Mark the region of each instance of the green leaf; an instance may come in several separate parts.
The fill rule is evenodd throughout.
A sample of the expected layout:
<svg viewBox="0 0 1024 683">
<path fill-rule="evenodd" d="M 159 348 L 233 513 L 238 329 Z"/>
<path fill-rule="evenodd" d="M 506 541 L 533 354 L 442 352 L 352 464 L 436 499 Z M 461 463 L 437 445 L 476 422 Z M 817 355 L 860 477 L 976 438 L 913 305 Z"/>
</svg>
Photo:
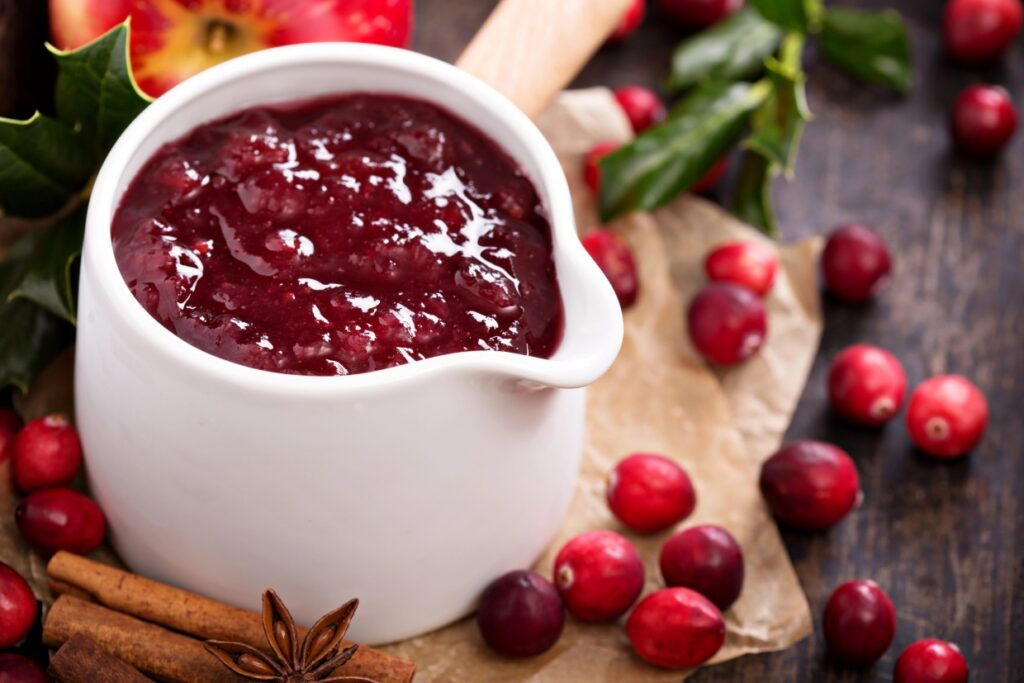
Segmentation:
<svg viewBox="0 0 1024 683">
<path fill-rule="evenodd" d="M 750 4 L 759 11 L 762 16 L 773 23 L 787 30 L 800 32 L 805 34 L 818 31 L 820 29 L 824 8 L 821 0 L 751 0 Z"/>
<path fill-rule="evenodd" d="M 771 58 L 766 61 L 769 78 L 773 87 L 770 95 L 754 114 L 752 118 L 752 133 L 743 144 L 746 148 L 756 151 L 786 173 L 787 177 L 792 177 L 797 152 L 805 125 L 811 118 L 806 99 L 804 74 L 799 67 L 799 56 L 802 52 L 803 37 L 799 34 L 790 34 L 784 42 L 782 57 L 787 63 Z"/>
<path fill-rule="evenodd" d="M 94 160 L 83 146 L 81 137 L 65 124 L 38 114 L 23 122 L 0 117 L 0 206 L 6 214 L 27 217 L 40 217 L 54 212 L 66 204 L 72 196 L 86 185 L 93 170 Z"/>
<path fill-rule="evenodd" d="M 56 94 L 56 105 L 59 118 L 79 130 L 91 143 L 97 159 L 102 159 L 123 130 L 152 100 L 138 89 L 131 72 L 128 54 L 129 31 L 127 20 L 91 43 L 73 51 L 61 51 L 49 46 L 58 63 L 59 71 Z"/>
<path fill-rule="evenodd" d="M 73 324 L 76 322 L 72 280 L 73 265 L 81 253 L 84 230 L 86 208 L 83 204 L 70 214 L 62 218 L 50 227 L 40 231 L 37 246 L 27 262 L 24 274 L 8 295 L 8 302 L 23 297 Z"/>
<path fill-rule="evenodd" d="M 662 205 L 698 181 L 715 162 L 737 143 L 751 114 L 768 96 L 771 86 L 766 80 L 755 83 L 714 83 L 697 89 L 677 105 L 663 124 L 649 130 L 628 145 L 602 159 L 600 163 L 602 176 L 600 206 L 603 221 L 633 210 L 649 210 Z"/>
<path fill-rule="evenodd" d="M 738 12 L 727 19 L 683 42 L 677 47 L 673 55 L 671 71 L 667 85 L 670 91 L 679 91 L 702 82 L 719 80 L 728 81 L 748 78 L 760 72 L 764 58 L 773 52 L 781 39 L 782 33 L 778 27 L 765 19 L 755 10 L 748 8 Z"/>
<path fill-rule="evenodd" d="M 898 13 L 891 10 L 876 12 L 837 7 L 826 11 L 821 39 L 821 50 L 827 59 L 856 78 L 889 86 L 904 93 L 911 89 L 912 75 L 908 34 L 904 22 Z"/>
<path fill-rule="evenodd" d="M 734 191 L 729 206 L 731 212 L 739 219 L 772 236 L 778 234 L 772 206 L 771 189 L 776 172 L 771 161 L 757 152 L 748 151 L 744 155 L 735 183 Z"/>
</svg>

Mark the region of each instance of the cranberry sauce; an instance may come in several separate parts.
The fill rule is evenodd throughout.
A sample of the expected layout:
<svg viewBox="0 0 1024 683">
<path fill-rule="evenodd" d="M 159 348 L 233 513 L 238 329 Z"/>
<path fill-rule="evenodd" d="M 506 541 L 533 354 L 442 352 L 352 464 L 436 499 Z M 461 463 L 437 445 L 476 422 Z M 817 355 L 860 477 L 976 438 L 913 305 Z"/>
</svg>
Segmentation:
<svg viewBox="0 0 1024 683">
<path fill-rule="evenodd" d="M 340 375 L 372 371 L 438 355 L 471 350 L 499 350 L 547 358 L 560 337 L 562 310 L 552 255 L 551 232 L 536 191 L 511 158 L 482 133 L 450 113 L 425 102 L 393 96 L 354 94 L 287 106 L 255 108 L 197 128 L 182 139 L 163 146 L 132 181 L 113 220 L 112 238 L 119 269 L 133 294 L 153 317 L 191 345 L 225 359 L 251 367 L 293 374 Z"/>
</svg>

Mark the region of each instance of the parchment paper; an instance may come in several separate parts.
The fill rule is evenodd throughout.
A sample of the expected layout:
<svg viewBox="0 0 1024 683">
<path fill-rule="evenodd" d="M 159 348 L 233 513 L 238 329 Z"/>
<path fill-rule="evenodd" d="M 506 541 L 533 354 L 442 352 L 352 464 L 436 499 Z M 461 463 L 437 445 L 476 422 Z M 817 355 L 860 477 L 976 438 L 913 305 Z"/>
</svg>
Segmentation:
<svg viewBox="0 0 1024 683">
<path fill-rule="evenodd" d="M 716 373 L 702 361 L 688 342 L 682 318 L 686 302 L 704 281 L 701 260 L 711 245 L 737 238 L 770 241 L 707 201 L 687 195 L 654 214 L 635 214 L 611 226 L 633 245 L 640 269 L 642 291 L 638 303 L 626 313 L 625 345 L 611 371 L 589 390 L 588 433 L 579 487 L 563 528 L 535 569 L 549 576 L 555 551 L 571 536 L 588 529 L 611 528 L 632 539 L 645 559 L 648 577 L 645 593 L 661 587 L 656 554 L 671 531 L 641 537 L 620 526 L 611 516 L 604 501 L 605 475 L 623 455 L 640 450 L 658 452 L 677 459 L 690 473 L 699 496 L 695 513 L 680 526 L 714 522 L 730 530 L 742 545 L 747 575 L 741 599 L 726 613 L 728 640 L 711 664 L 746 654 L 784 649 L 811 632 L 810 611 L 776 529 L 762 502 L 756 485 L 760 462 L 778 447 L 810 370 L 822 328 L 815 273 L 819 244 L 814 240 L 780 248 L 782 267 L 767 302 L 770 316 L 768 340 L 759 354 L 740 367 Z M 632 681 L 679 681 L 687 675 L 651 668 L 632 654 L 620 626 L 588 625 L 569 619 L 563 637 L 550 652 L 532 659 L 513 661 L 492 655 L 481 642 L 472 619 L 386 649 L 417 660 L 417 682 L 574 681 L 628 683 Z M 594 204 L 581 176 L 582 156 L 596 142 L 628 140 L 630 127 L 607 89 L 565 92 L 539 122 L 558 153 L 572 187 L 581 233 L 598 225 Z M 14 497 L 5 462 L 0 469 L 0 557 L 26 575 L 43 599 L 47 599 L 44 561 L 25 547 L 13 522 Z M 66 353 L 19 402 L 19 409 L 30 417 L 70 408 L 70 371 L 74 358 Z M 96 559 L 115 562 L 105 549 Z"/>
</svg>

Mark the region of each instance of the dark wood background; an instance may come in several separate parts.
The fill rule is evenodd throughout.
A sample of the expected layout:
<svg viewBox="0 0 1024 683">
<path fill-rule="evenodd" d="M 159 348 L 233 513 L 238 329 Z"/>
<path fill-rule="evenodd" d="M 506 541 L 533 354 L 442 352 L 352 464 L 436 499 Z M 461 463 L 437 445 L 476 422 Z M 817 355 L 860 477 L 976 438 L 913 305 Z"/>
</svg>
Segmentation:
<svg viewBox="0 0 1024 683">
<path fill-rule="evenodd" d="M 746 658 L 700 671 L 692 680 L 820 683 L 891 680 L 892 665 L 902 648 L 920 637 L 940 637 L 958 642 L 970 661 L 972 681 L 984 683 L 1024 682 L 1024 505 L 1018 497 L 1024 479 L 1024 134 L 998 162 L 984 164 L 962 160 L 950 151 L 946 129 L 947 109 L 959 89 L 976 79 L 1004 84 L 1021 106 L 1024 89 L 1024 54 L 1020 42 L 1000 67 L 981 72 L 952 65 L 942 55 L 940 35 L 941 0 L 848 0 L 848 4 L 876 8 L 892 6 L 903 12 L 912 30 L 916 86 L 907 98 L 852 82 L 808 53 L 809 99 L 816 118 L 805 134 L 794 182 L 778 182 L 775 194 L 784 239 L 793 240 L 825 231 L 841 221 L 856 220 L 875 226 L 887 239 L 897 259 L 891 288 L 871 306 L 855 309 L 826 300 L 826 326 L 821 352 L 789 433 L 790 438 L 817 438 L 835 442 L 852 453 L 860 468 L 865 502 L 851 517 L 826 534 L 785 533 L 785 541 L 817 618 L 832 587 L 851 578 L 873 578 L 886 588 L 896 603 L 899 621 L 895 644 L 881 662 L 866 672 L 842 671 L 826 662 L 820 633 L 785 652 Z M 889 348 L 901 358 L 913 383 L 935 373 L 958 372 L 972 377 L 989 396 L 992 423 L 981 447 L 967 459 L 946 465 L 914 453 L 901 421 L 875 432 L 851 428 L 833 419 L 827 408 L 823 381 L 828 362 L 842 346 L 864 340 Z M 40 45 L 45 35 L 45 0 L 0 0 L 0 115 L 25 115 L 47 101 L 53 67 Z M 640 33 L 624 45 L 600 51 L 573 85 L 660 84 L 679 33 L 651 12 Z M 493 0 L 418 0 L 415 49 L 453 60 L 495 4 Z"/>
</svg>

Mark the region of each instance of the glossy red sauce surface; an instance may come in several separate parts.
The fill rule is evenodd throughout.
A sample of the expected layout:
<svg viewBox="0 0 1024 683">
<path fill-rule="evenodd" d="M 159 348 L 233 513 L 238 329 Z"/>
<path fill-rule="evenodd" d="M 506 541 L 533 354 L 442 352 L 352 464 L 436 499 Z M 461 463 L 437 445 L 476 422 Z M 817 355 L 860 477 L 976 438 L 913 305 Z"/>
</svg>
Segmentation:
<svg viewBox="0 0 1024 683">
<path fill-rule="evenodd" d="M 361 373 L 448 353 L 486 349 L 546 357 L 555 350 L 561 331 L 562 308 L 551 251 L 551 231 L 536 191 L 511 158 L 476 128 L 430 103 L 393 96 L 355 94 L 284 106 L 256 108 L 204 125 L 160 149 L 130 184 L 113 219 L 112 240 L 119 268 L 132 293 L 153 317 L 191 345 L 238 364 L 285 373 L 327 375 Z"/>
</svg>

